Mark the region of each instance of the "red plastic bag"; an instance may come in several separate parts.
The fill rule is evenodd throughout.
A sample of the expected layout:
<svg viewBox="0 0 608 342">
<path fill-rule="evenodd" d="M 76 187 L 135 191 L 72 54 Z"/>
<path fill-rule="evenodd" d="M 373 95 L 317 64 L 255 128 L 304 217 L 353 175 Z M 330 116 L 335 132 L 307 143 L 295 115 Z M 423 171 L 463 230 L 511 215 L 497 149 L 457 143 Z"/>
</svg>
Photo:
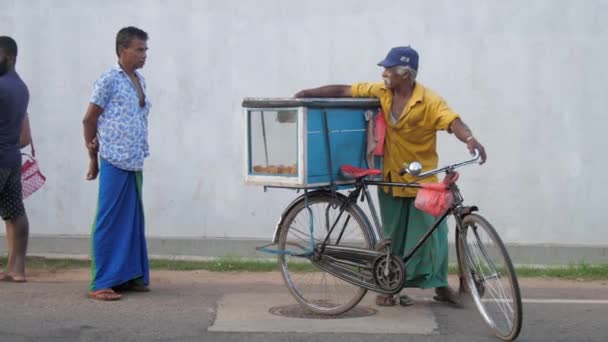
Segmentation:
<svg viewBox="0 0 608 342">
<path fill-rule="evenodd" d="M 46 180 L 46 178 L 41 172 L 38 164 L 36 160 L 33 156 L 26 154 L 21 154 L 28 158 L 22 165 L 21 170 L 22 194 L 22 198 L 24 199 L 28 197 L 43 186 Z M 32 154 L 34 154 L 34 151 L 32 147 Z"/>
<path fill-rule="evenodd" d="M 447 185 L 455 182 L 458 178 L 458 173 L 453 173 L 445 178 L 443 182 L 439 183 L 424 183 L 420 184 L 422 188 L 418 190 L 414 204 L 416 208 L 433 216 L 439 216 L 449 209 L 453 203 L 453 196 Z"/>
</svg>

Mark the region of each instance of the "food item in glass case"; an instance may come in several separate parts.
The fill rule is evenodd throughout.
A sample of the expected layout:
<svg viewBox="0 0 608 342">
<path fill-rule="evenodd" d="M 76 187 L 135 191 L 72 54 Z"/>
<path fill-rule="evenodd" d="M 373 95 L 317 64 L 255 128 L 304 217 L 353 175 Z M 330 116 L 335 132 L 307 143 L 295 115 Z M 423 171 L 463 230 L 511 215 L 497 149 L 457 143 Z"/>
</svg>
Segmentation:
<svg viewBox="0 0 608 342">
<path fill-rule="evenodd" d="M 292 166 L 287 167 L 287 169 L 286 173 L 295 175 L 297 174 L 297 170 L 296 165 L 292 165 Z"/>
<path fill-rule="evenodd" d="M 288 174 L 293 175 L 297 174 L 297 168 L 295 164 L 293 165 L 270 165 L 265 167 L 261 165 L 257 165 L 253 166 L 253 171 L 257 173 L 278 174 Z"/>
</svg>

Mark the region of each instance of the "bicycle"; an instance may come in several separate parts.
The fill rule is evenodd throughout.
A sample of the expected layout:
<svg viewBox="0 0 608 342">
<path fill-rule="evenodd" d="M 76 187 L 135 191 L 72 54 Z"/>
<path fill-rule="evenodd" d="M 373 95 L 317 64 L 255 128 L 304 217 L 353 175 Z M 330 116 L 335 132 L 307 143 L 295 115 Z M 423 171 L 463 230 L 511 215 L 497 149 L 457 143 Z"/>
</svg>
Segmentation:
<svg viewBox="0 0 608 342">
<path fill-rule="evenodd" d="M 522 316 L 522 306 L 519 285 L 510 257 L 498 234 L 488 221 L 477 213 L 477 206 L 463 206 L 463 198 L 455 181 L 457 168 L 478 162 L 480 154 L 476 153 L 473 159 L 421 173 L 421 164 L 414 162 L 400 171 L 401 175 L 408 173 L 418 178 L 409 183 L 372 180 L 367 177 L 380 174 L 380 170 L 356 168 L 342 165 L 341 171 L 347 171 L 354 180 L 354 187 L 346 196 L 332 188 L 324 188 L 308 191 L 294 200 L 284 211 L 275 230 L 274 241 L 278 246 L 278 259 L 281 273 L 288 290 L 299 303 L 312 312 L 330 315 L 338 315 L 355 307 L 369 290 L 384 294 L 394 295 L 401 291 L 406 281 L 405 266 L 428 238 L 449 215 L 453 216 L 456 223 L 456 250 L 461 288 L 470 294 L 484 320 L 499 338 L 505 340 L 514 340 L 521 330 Z M 411 251 L 402 259 L 391 254 L 390 241 L 383 240 L 377 213 L 367 186 L 411 187 L 422 188 L 420 180 L 443 172 L 454 181 L 445 185 L 454 198 L 452 204 L 443 212 Z M 357 202 L 359 198 L 368 203 L 374 226 Z M 298 272 L 303 263 L 311 264 L 321 272 Z"/>
</svg>

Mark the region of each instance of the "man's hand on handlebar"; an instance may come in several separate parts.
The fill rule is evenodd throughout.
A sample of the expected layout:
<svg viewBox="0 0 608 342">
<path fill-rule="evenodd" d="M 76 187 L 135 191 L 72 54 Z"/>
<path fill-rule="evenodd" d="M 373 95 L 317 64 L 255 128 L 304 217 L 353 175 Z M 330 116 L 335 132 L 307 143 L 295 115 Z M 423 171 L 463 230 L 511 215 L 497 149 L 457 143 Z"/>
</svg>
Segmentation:
<svg viewBox="0 0 608 342">
<path fill-rule="evenodd" d="M 474 137 L 471 137 L 466 143 L 468 149 L 473 157 L 475 154 L 475 150 L 478 150 L 481 160 L 479 164 L 484 164 L 487 158 L 485 150 L 482 144 L 477 141 Z"/>
</svg>

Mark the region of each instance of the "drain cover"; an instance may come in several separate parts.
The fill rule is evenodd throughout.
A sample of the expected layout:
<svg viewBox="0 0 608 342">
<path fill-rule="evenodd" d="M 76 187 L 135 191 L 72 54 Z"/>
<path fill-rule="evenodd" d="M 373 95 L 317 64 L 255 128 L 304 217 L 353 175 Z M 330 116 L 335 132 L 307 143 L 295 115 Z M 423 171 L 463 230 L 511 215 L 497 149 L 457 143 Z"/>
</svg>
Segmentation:
<svg viewBox="0 0 608 342">
<path fill-rule="evenodd" d="M 368 307 L 358 306 L 340 315 L 325 315 L 311 312 L 300 305 L 296 304 L 295 305 L 279 306 L 270 308 L 269 312 L 274 315 L 292 318 L 319 319 L 336 319 L 355 318 L 371 316 L 375 315 L 377 312 L 376 310 Z"/>
</svg>

